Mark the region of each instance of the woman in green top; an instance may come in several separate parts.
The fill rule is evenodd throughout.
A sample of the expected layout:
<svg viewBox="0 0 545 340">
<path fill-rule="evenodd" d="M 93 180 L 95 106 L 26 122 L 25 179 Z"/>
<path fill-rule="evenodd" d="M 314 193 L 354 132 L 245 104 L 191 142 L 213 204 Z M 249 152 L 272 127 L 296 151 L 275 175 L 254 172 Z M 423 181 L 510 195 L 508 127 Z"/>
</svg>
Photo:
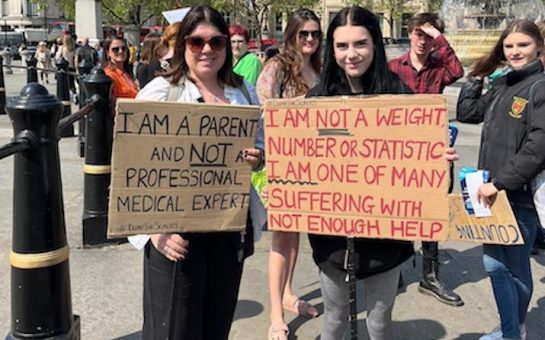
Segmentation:
<svg viewBox="0 0 545 340">
<path fill-rule="evenodd" d="M 229 29 L 232 50 L 234 58 L 234 63 L 233 71 L 244 78 L 248 82 L 255 86 L 257 79 L 262 68 L 262 64 L 256 55 L 248 51 L 249 35 L 248 29 L 242 25 L 232 25 Z"/>
</svg>

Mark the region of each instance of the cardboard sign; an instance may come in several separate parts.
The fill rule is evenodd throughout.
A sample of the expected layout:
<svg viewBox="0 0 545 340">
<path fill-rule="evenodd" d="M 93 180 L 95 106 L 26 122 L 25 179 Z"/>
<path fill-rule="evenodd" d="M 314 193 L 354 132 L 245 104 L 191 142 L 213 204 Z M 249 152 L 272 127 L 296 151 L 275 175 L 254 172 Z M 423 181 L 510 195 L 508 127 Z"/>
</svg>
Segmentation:
<svg viewBox="0 0 545 340">
<path fill-rule="evenodd" d="M 449 199 L 451 220 L 451 226 L 450 239 L 460 241 L 481 243 L 509 245 L 517 245 L 524 244 L 524 241 L 508 200 L 505 191 L 500 191 L 497 196 L 496 200 L 491 208 L 492 213 L 492 217 L 476 217 L 473 215 L 469 215 L 464 207 L 463 199 L 461 194 L 455 194 L 449 195 Z"/>
<path fill-rule="evenodd" d="M 267 101 L 264 106 L 266 164 L 268 179 L 268 227 L 272 230 L 359 237 L 411 240 L 445 240 L 449 233 L 448 178 L 448 163 L 443 156 L 447 147 L 447 111 L 445 98 L 440 95 L 388 95 L 368 97 L 337 97 Z"/>
<path fill-rule="evenodd" d="M 259 109 L 254 106 L 237 106 L 171 103 L 118 99 L 112 161 L 112 176 L 109 206 L 108 237 L 117 237 L 143 233 L 237 231 L 245 229 L 249 203 L 250 177 L 250 167 L 242 158 L 242 149 L 254 147 Z"/>
</svg>

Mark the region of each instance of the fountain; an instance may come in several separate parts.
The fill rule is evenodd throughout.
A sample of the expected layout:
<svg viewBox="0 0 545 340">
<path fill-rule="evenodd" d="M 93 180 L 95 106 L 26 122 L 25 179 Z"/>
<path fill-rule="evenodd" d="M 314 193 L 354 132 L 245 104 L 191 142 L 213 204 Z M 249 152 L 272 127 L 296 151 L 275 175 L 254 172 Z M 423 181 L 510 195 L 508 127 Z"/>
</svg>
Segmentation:
<svg viewBox="0 0 545 340">
<path fill-rule="evenodd" d="M 440 13 L 445 22 L 447 39 L 464 65 L 468 66 L 481 56 L 489 52 L 509 22 L 516 19 L 527 19 L 536 22 L 545 19 L 545 7 L 541 0 L 445 0 Z"/>
</svg>

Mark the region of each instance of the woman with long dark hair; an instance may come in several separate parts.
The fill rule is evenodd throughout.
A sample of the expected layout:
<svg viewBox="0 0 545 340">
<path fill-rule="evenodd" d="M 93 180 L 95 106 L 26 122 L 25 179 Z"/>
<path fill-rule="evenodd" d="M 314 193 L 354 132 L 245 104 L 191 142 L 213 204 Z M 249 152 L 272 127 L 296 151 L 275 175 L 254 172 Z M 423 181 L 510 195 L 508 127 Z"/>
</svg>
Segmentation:
<svg viewBox="0 0 545 340">
<path fill-rule="evenodd" d="M 411 93 L 410 89 L 393 73 L 389 70 L 378 20 L 372 12 L 357 6 L 343 8 L 333 19 L 328 28 L 324 56 L 324 66 L 319 84 L 308 92 L 307 97 L 350 95 L 366 95 Z M 414 251 L 412 242 L 395 240 L 358 238 L 354 240 L 358 266 L 355 278 L 363 280 L 365 301 L 367 308 L 366 324 L 370 339 L 375 340 L 392 339 L 391 326 L 391 317 L 399 280 L 401 264 L 411 257 Z M 346 281 L 347 271 L 345 260 L 347 255 L 347 237 L 309 235 L 314 260 L 320 270 L 320 278 L 321 290 L 324 302 L 324 322 L 321 335 L 322 340 L 341 340 L 348 329 L 349 303 L 349 287 Z M 453 149 L 448 149 L 446 159 L 451 160 L 458 158 Z"/>
<path fill-rule="evenodd" d="M 249 217 L 245 233 L 235 232 L 219 232 L 197 233 L 192 232 L 145 235 L 147 243 L 144 252 L 144 322 L 142 339 L 223 340 L 227 340 L 236 305 L 244 259 L 253 252 L 253 240 L 252 223 Z M 170 71 L 152 80 L 138 94 L 137 99 L 230 105 L 258 105 L 258 100 L 253 87 L 232 71 L 232 58 L 228 27 L 220 13 L 207 5 L 197 5 L 190 10 L 182 22 L 177 37 Z M 243 159 L 255 169 L 262 164 L 263 135 L 258 133 L 257 148 L 244 149 Z M 171 305 L 176 311 L 176 317 L 171 324 Z M 172 287 L 174 274 L 177 278 L 176 286 Z M 173 290 L 177 295 L 177 299 L 171 301 Z"/>
<path fill-rule="evenodd" d="M 307 9 L 301 9 L 294 12 L 288 23 L 284 35 L 284 46 L 283 51 L 272 58 L 266 63 L 258 79 L 256 86 L 260 101 L 277 98 L 290 98 L 303 95 L 317 83 L 321 67 L 320 56 L 322 34 L 319 19 L 314 12 Z M 269 330 L 269 340 L 287 340 L 288 328 L 284 320 L 284 310 L 308 317 L 315 317 L 319 315 L 317 309 L 295 295 L 292 286 L 292 281 L 299 248 L 299 233 L 273 231 L 272 236 L 272 241 L 269 259 L 269 284 L 271 304 L 271 326 Z"/>
<path fill-rule="evenodd" d="M 508 25 L 491 51 L 476 62 L 469 74 L 470 80 L 463 86 L 458 100 L 457 120 L 468 123 L 480 123 L 484 121 L 479 156 L 479 168 L 489 170 L 491 181 L 478 187 L 477 197 L 487 205 L 492 205 L 499 190 L 505 190 L 524 239 L 524 245 L 517 246 L 487 245 L 483 246 L 483 259 L 484 267 L 490 278 L 501 322 L 491 333 L 479 338 L 483 340 L 504 339 L 524 339 L 526 335 L 524 324 L 533 289 L 532 279 L 529 257 L 539 223 L 532 198 L 530 183 L 545 167 L 545 83 L 545 76 L 539 56 L 543 52 L 544 44 L 538 27 L 532 22 L 525 20 L 517 20 Z M 483 78 L 490 76 L 497 68 L 507 66 L 502 75 L 491 82 L 491 89 L 482 96 Z"/>
</svg>

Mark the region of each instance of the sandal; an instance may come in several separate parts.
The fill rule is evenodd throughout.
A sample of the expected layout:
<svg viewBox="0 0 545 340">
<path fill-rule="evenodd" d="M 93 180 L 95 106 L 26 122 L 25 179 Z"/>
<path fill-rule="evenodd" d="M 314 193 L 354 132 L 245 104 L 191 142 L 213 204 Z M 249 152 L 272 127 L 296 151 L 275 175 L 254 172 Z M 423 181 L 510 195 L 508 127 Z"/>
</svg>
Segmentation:
<svg viewBox="0 0 545 340">
<path fill-rule="evenodd" d="M 268 333 L 268 340 L 288 340 L 288 336 L 289 332 L 288 326 L 284 323 L 273 323 L 270 327 Z"/>
<path fill-rule="evenodd" d="M 298 298 L 291 304 L 283 303 L 284 310 L 288 311 L 297 315 L 312 318 L 320 316 L 318 310 L 307 302 Z"/>
</svg>

